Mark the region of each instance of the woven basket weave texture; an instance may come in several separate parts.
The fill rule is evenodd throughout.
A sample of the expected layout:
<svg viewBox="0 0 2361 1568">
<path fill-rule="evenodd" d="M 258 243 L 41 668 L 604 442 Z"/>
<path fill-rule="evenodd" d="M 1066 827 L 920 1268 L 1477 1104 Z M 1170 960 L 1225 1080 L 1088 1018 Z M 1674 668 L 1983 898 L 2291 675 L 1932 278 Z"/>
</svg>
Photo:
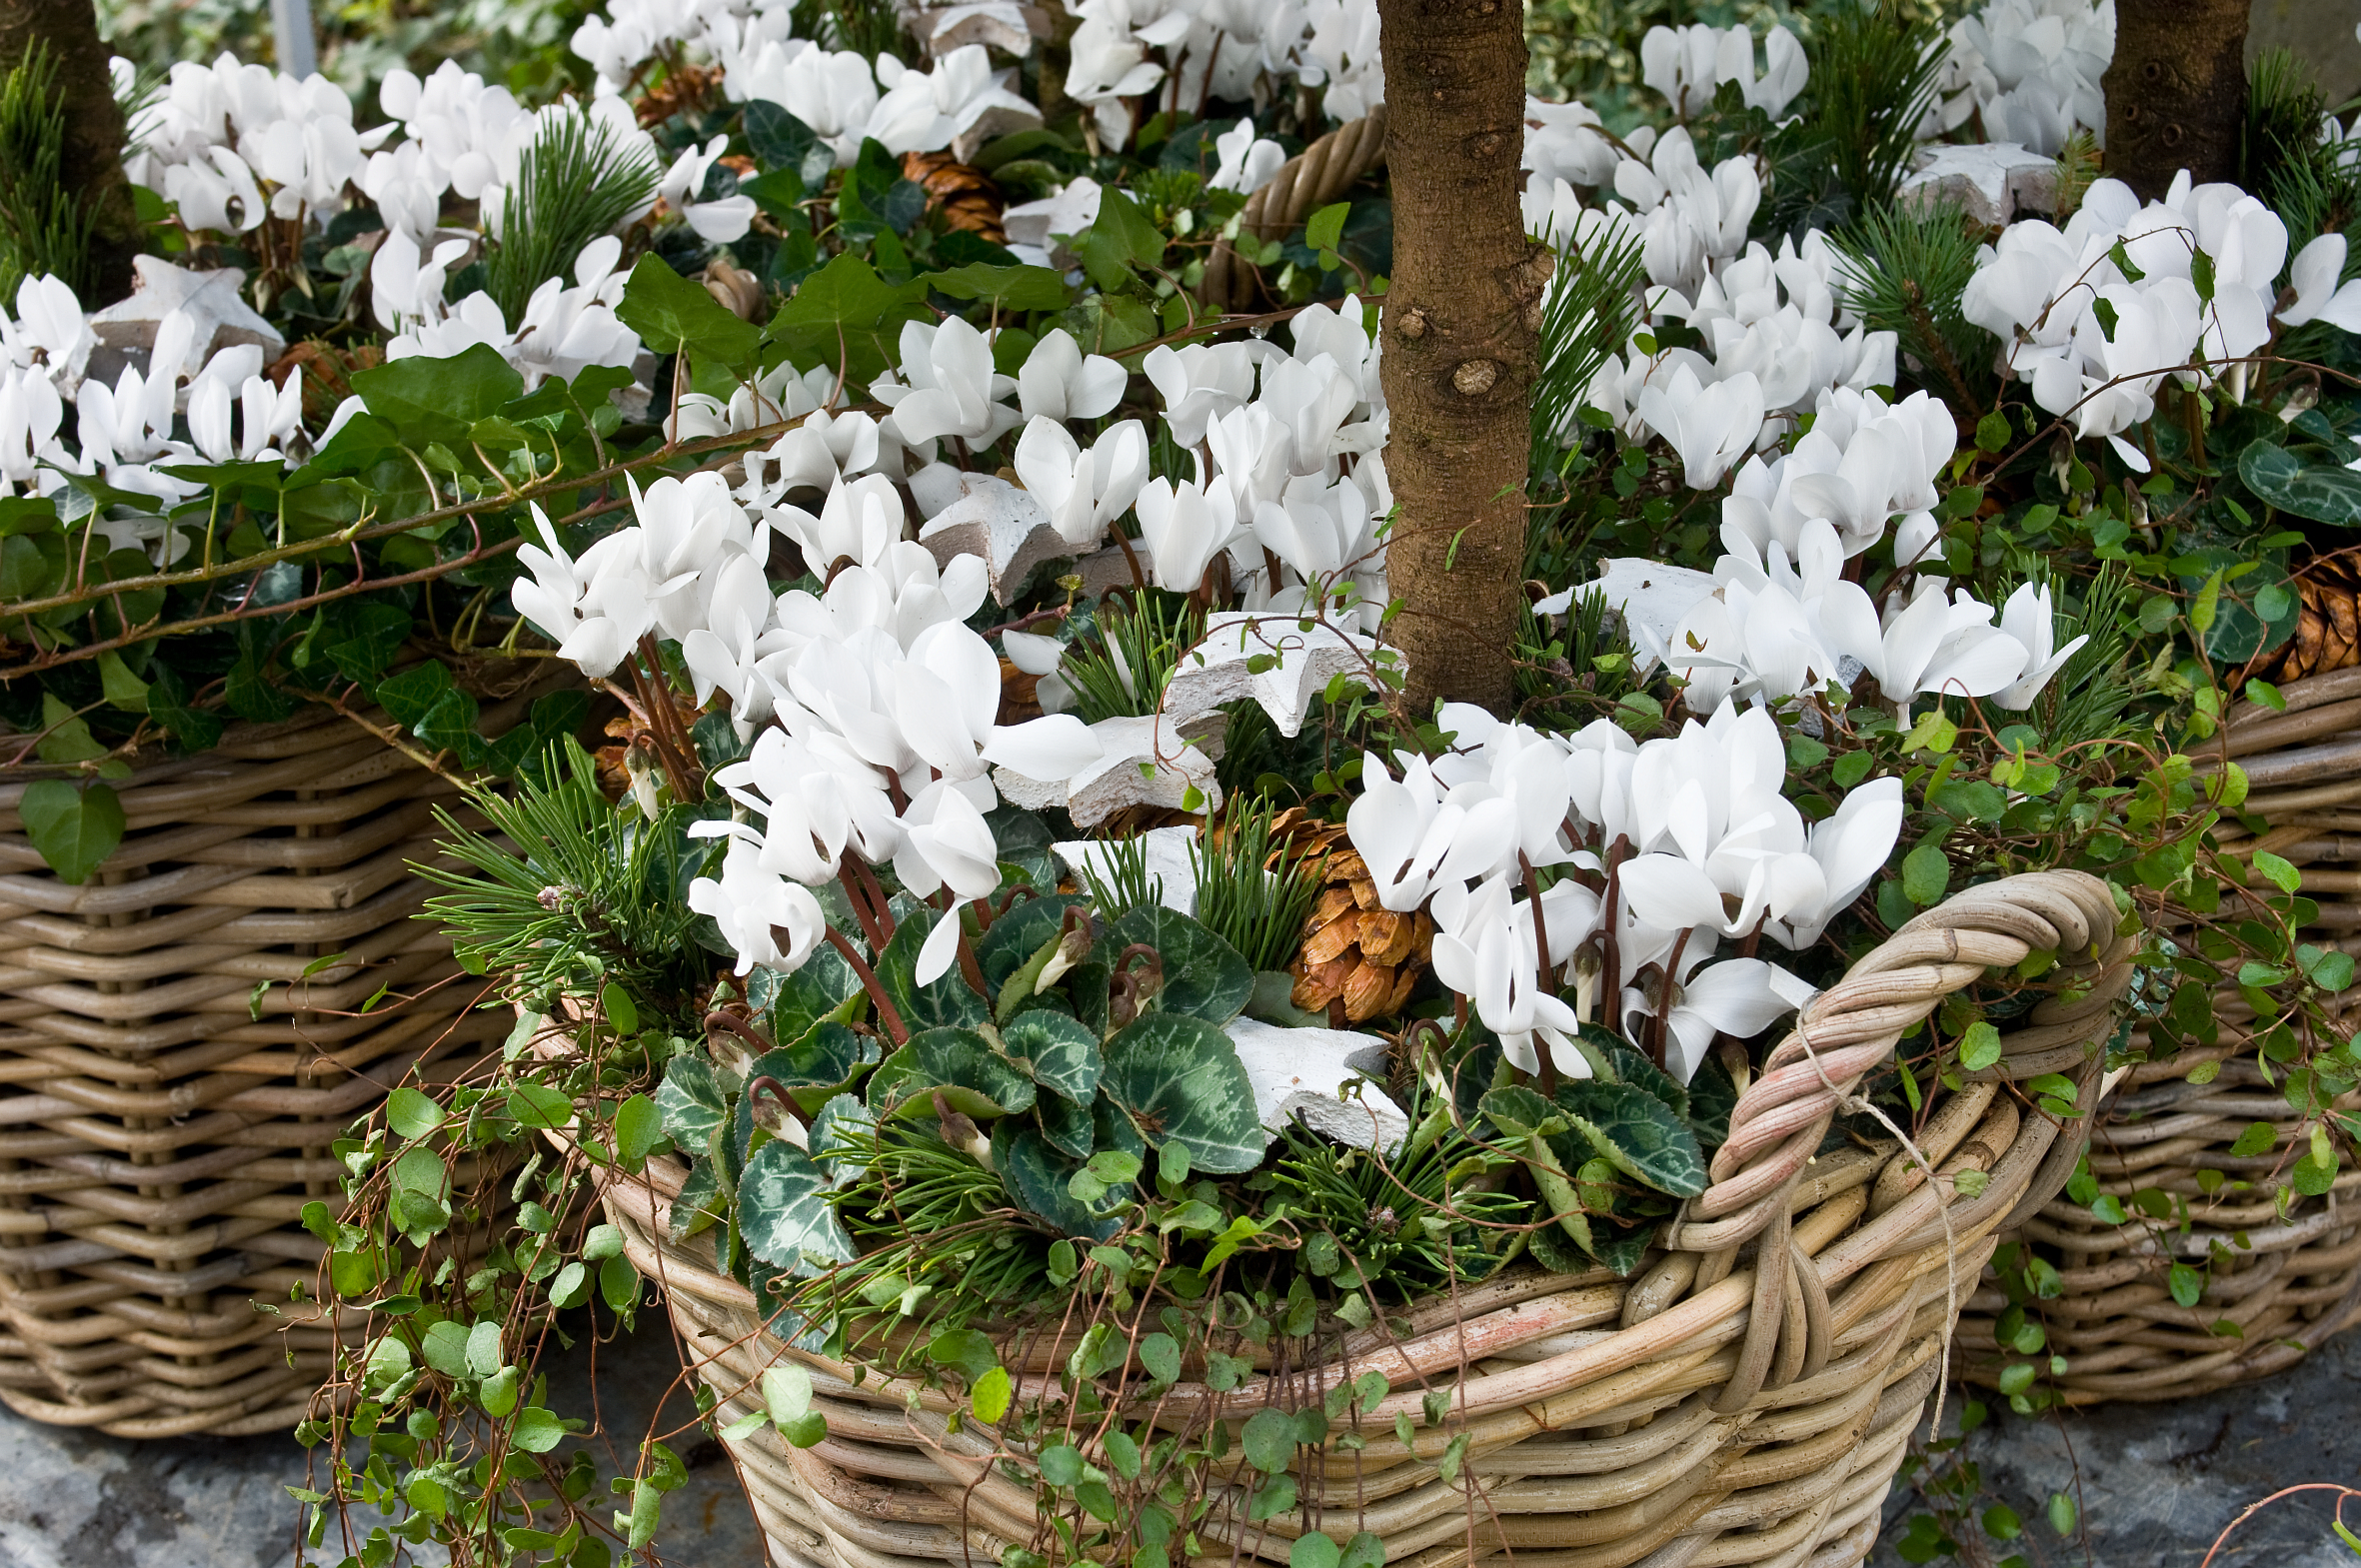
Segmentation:
<svg viewBox="0 0 2361 1568">
<path fill-rule="evenodd" d="M 146 762 L 116 784 L 129 820 L 123 843 L 81 887 L 59 880 L 24 835 L 16 806 L 37 770 L 0 784 L 0 1399 L 30 1418 L 139 1437 L 284 1431 L 300 1419 L 326 1372 L 338 1324 L 314 1302 L 322 1244 L 299 1223 L 307 1201 L 340 1202 L 331 1141 L 420 1064 L 444 1074 L 475 1058 L 508 1027 L 499 1013 L 470 1010 L 484 983 L 460 972 L 447 937 L 414 916 L 431 888 L 405 864 L 434 855 L 433 806 L 458 786 L 336 714 L 317 711 L 287 725 L 234 727 L 210 753 Z M 495 727 L 513 722 L 521 698 L 487 711 Z"/>
<path fill-rule="evenodd" d="M 2255 1012 L 2231 983 L 2213 996 L 2220 1041 L 2131 1068 L 2100 1108 L 2090 1147 L 2092 1174 L 2126 1216 L 2117 1224 L 2060 1195 L 2007 1240 L 2028 1242 L 2059 1270 L 2059 1295 L 2025 1304 L 2068 1369 L 2048 1379 L 2068 1403 L 2163 1400 L 2208 1392 L 2288 1369 L 2333 1334 L 2361 1322 L 2361 1172 L 2347 1167 L 2327 1194 L 2295 1197 L 2283 1213 L 2271 1197 L 2301 1148 L 2305 1119 L 2254 1064 L 2248 1038 Z M 2240 810 L 2266 824 L 2259 834 L 2233 819 L 2216 829 L 2227 849 L 2250 862 L 2257 849 L 2278 854 L 2300 868 L 2302 894 L 2320 903 L 2319 919 L 2298 936 L 2322 947 L 2361 948 L 2361 668 L 2290 682 L 2283 712 L 2244 702 L 2230 710 L 2218 741 L 2192 751 L 2208 773 L 2225 757 L 2247 774 L 2250 791 Z M 1962 1317 L 1955 1356 L 1964 1376 L 1992 1387 L 2009 1361 L 1993 1334 L 2007 1294 L 1987 1281 Z M 2170 1294 L 2170 1271 L 2177 1261 L 2208 1273 L 2196 1305 L 2183 1307 Z M 2274 1125 L 2275 1146 L 2261 1155 L 2232 1152 L 2258 1120 Z M 2219 1075 L 2191 1084 L 2188 1074 L 2210 1063 Z M 2338 1102 L 2349 1113 L 2361 1108 L 2357 1094 Z M 2166 937 L 2191 944 L 2168 922 Z"/>
<path fill-rule="evenodd" d="M 1304 1449 L 1299 1490 L 1327 1506 L 1247 1526 L 1232 1496 L 1199 1528 L 1208 1561 L 1283 1562 L 1304 1529 L 1380 1534 L 1388 1561 L 1434 1568 L 1496 1558 L 1551 1568 L 1689 1568 L 1733 1564 L 1848 1568 L 1864 1558 L 1956 1313 L 1999 1231 L 2041 1204 L 2069 1174 L 2081 1140 L 2028 1102 L 2018 1081 L 2062 1071 L 2091 1096 L 2135 953 L 2103 884 L 2075 872 L 2022 875 L 1968 890 L 1914 920 L 1814 1002 L 1745 1090 L 1704 1196 L 1691 1202 L 1632 1278 L 1516 1272 L 1409 1308 L 1410 1335 L 1347 1339 L 1335 1365 L 1218 1396 L 1186 1380 L 1165 1397 L 1164 1411 L 1240 1422 L 1261 1407 L 1317 1404 L 1325 1382 L 1381 1370 L 1394 1390 L 1360 1426 L 1364 1450 Z M 830 1435 L 812 1450 L 790 1448 L 769 1425 L 730 1443 L 778 1561 L 800 1568 L 933 1568 L 993 1561 L 1042 1529 L 1033 1491 L 987 1461 L 996 1444 L 939 1389 L 792 1349 L 769 1332 L 753 1292 L 715 1269 L 710 1235 L 674 1243 L 668 1215 L 687 1170 L 663 1158 L 602 1193 L 633 1262 L 665 1291 L 674 1322 L 725 1422 L 759 1408 L 762 1369 L 787 1357 L 810 1369 Z M 2089 983 L 2081 996 L 2043 1000 L 2006 1039 L 2003 1059 L 1937 1102 L 1913 1133 L 1935 1182 L 1891 1138 L 1824 1145 L 1841 1102 L 1945 996 L 2034 951 L 2061 950 L 2060 982 Z M 1451 1389 L 1451 1415 L 1404 1447 L 1393 1433 L 1396 1412 L 1420 1419 L 1423 1388 Z M 1074 1347 L 1051 1342 L 1012 1365 L 1026 1399 Z M 1468 1433 L 1466 1472 L 1455 1487 L 1438 1474 L 1445 1444 Z"/>
<path fill-rule="evenodd" d="M 1349 122 L 1315 140 L 1249 196 L 1239 220 L 1238 235 L 1258 242 L 1286 237 L 1315 211 L 1338 200 L 1383 160 L 1387 118 L 1381 104 L 1366 118 Z M 1239 257 L 1228 240 L 1219 240 L 1208 255 L 1197 296 L 1216 311 L 1237 312 L 1251 307 L 1258 285 L 1256 271 Z"/>
</svg>

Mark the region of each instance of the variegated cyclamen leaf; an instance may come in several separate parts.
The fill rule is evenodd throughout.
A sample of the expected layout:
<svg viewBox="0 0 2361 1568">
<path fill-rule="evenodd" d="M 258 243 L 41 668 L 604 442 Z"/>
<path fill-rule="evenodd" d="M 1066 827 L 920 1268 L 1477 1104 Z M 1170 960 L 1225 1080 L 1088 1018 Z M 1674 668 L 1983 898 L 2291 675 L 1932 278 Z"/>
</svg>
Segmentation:
<svg viewBox="0 0 2361 1568">
<path fill-rule="evenodd" d="M 738 1230 L 748 1250 L 755 1256 L 780 1268 L 796 1269 L 852 1260 L 856 1252 L 828 1198 L 828 1177 L 803 1149 L 777 1138 L 762 1145 L 748 1159 L 738 1186 Z"/>
<path fill-rule="evenodd" d="M 1011 1117 L 996 1127 L 993 1142 L 994 1163 L 1004 1183 L 1019 1205 L 1062 1235 L 1108 1240 L 1122 1228 L 1121 1210 L 1127 1205 L 1108 1198 L 1100 1206 L 1116 1210 L 1112 1213 L 1096 1212 L 1073 1195 L 1068 1185 L 1082 1163 L 1058 1151 L 1038 1131 Z"/>
<path fill-rule="evenodd" d="M 942 1089 L 948 1103 L 965 1114 L 982 1120 L 1032 1108 L 1039 1094 L 1034 1080 L 973 1029 L 946 1027 L 920 1031 L 876 1069 L 866 1089 L 869 1100 L 881 1108 L 891 1104 L 907 1114 L 932 1115 L 932 1091 Z"/>
<path fill-rule="evenodd" d="M 729 1113 L 732 1095 L 710 1063 L 695 1054 L 682 1054 L 672 1059 L 656 1095 L 665 1131 L 679 1148 L 692 1152 L 706 1148 L 712 1133 Z"/>
<path fill-rule="evenodd" d="M 1198 1017 L 1153 1011 L 1107 1041 L 1101 1087 L 1130 1117 L 1150 1144 L 1159 1148 L 1175 1142 L 1186 1149 L 1191 1169 L 1211 1174 L 1243 1173 L 1257 1165 L 1269 1140 L 1257 1113 L 1251 1083 L 1232 1043 L 1220 1028 Z"/>
<path fill-rule="evenodd" d="M 1558 1084 L 1556 1106 L 1573 1124 L 1575 1134 L 1622 1172 L 1661 1192 L 1680 1197 L 1699 1196 L 1705 1189 L 1708 1169 L 1692 1129 L 1673 1108 L 1635 1084 L 1576 1079 Z"/>
<path fill-rule="evenodd" d="M 1055 1011 L 1037 1008 L 1017 1014 L 1001 1031 L 1006 1054 L 1027 1064 L 1035 1081 L 1077 1105 L 1088 1106 L 1097 1091 L 1104 1066 L 1096 1033 L 1077 1019 Z"/>
</svg>

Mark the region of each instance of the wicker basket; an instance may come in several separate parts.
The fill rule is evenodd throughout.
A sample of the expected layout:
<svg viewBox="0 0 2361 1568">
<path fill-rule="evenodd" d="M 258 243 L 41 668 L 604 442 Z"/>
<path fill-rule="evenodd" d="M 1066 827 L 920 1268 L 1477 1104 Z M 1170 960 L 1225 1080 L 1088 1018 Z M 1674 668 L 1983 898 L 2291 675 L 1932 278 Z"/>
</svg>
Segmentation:
<svg viewBox="0 0 2361 1568">
<path fill-rule="evenodd" d="M 2120 1201 L 2128 1221 L 2106 1224 L 2088 1206 L 2059 1198 L 2026 1221 L 2017 1239 L 2032 1242 L 2059 1265 L 2062 1294 L 2027 1307 L 2045 1328 L 2049 1351 L 2067 1358 L 2068 1371 L 2050 1380 L 2069 1404 L 2179 1398 L 2262 1377 L 2292 1366 L 2331 1335 L 2361 1319 L 2361 1173 L 2346 1171 L 2326 1196 L 2297 1198 L 2283 1216 L 2271 1199 L 2271 1176 L 2290 1160 L 2287 1134 L 2299 1115 L 2253 1064 L 2222 1047 L 2133 1068 L 2103 1105 L 2089 1154 L 2101 1190 Z M 1994 1315 L 2006 1305 L 2006 1296 L 1988 1285 L 1973 1296 L 1959 1328 L 1957 1362 L 1970 1380 L 1992 1386 L 2008 1358 L 1995 1353 Z M 2232 1262 L 2214 1270 L 2196 1306 L 2183 1308 L 2169 1294 L 2168 1270 L 2176 1260 L 2202 1268 L 2217 1255 Z M 2279 1123 L 2279 1148 L 2272 1153 L 2244 1157 L 2229 1150 L 2255 1121 Z M 2177 1206 L 2161 1219 L 2144 1211 L 2135 1195 L 2162 1193 Z M 2192 1066 L 2207 1059 L 2222 1061 L 2219 1076 L 2204 1085 L 2185 1081 Z M 2233 1191 L 2232 1181 L 2253 1181 L 2258 1190 Z M 2361 1109 L 2357 1094 L 2339 1103 Z"/>
<path fill-rule="evenodd" d="M 463 1068 L 511 1026 L 505 1015 L 472 1009 L 485 983 L 460 973 L 447 938 L 414 916 L 430 889 L 405 863 L 434 853 L 433 805 L 458 787 L 346 719 L 317 710 L 296 723 L 235 728 L 208 754 L 150 762 L 117 784 L 129 823 L 123 843 L 81 887 L 57 879 L 23 835 L 16 807 L 29 776 L 0 785 L 0 1399 L 30 1418 L 135 1437 L 284 1431 L 300 1419 L 327 1369 L 337 1324 L 314 1300 L 323 1245 L 298 1222 L 305 1203 L 339 1194 L 331 1141 L 418 1066 L 439 1077 Z M 493 726 L 514 722 L 521 698 L 487 711 Z"/>
<path fill-rule="evenodd" d="M 1634 1276 L 1514 1274 L 1410 1308 L 1411 1336 L 1345 1344 L 1350 1372 L 1384 1371 L 1396 1389 L 1361 1426 L 1365 1451 L 1321 1450 L 1308 1462 L 1338 1506 L 1247 1527 L 1221 1506 L 1199 1529 L 1207 1558 L 1282 1563 L 1304 1529 L 1378 1532 L 1391 1560 L 1433 1568 L 1500 1556 L 1548 1567 L 1857 1564 L 1875 1539 L 1881 1503 L 1938 1369 L 1943 1339 L 1997 1232 L 2058 1189 L 2081 1145 L 2013 1086 L 2020 1078 L 2063 1071 L 2092 1093 L 2134 951 L 2103 883 L 2076 873 L 2037 873 L 1973 888 L 1917 918 L 1815 1001 L 1737 1105 L 1707 1193 L 1692 1204 Z M 789 1348 L 767 1332 L 753 1292 L 715 1270 L 709 1237 L 673 1244 L 668 1210 L 687 1172 L 661 1159 L 602 1194 L 634 1263 L 665 1290 L 674 1322 L 726 1421 L 756 1407 L 750 1389 L 765 1366 L 790 1355 L 810 1368 L 831 1435 L 810 1451 L 788 1448 L 767 1425 L 732 1447 L 777 1560 L 801 1568 L 968 1568 L 1040 1529 L 1033 1490 L 985 1461 L 992 1447 L 940 1391 Z M 1890 1140 L 1818 1154 L 1840 1102 L 1945 995 L 2034 950 L 2065 949 L 2061 973 L 2091 983 L 2082 999 L 2037 1006 L 1999 1064 L 1933 1107 L 1915 1135 L 1936 1182 Z M 1319 1399 L 1319 1373 L 1217 1396 L 1222 1420 Z M 1453 1388 L 1452 1416 L 1404 1446 L 1391 1434 L 1396 1410 L 1419 1413 L 1421 1385 Z M 1436 1470 L 1445 1444 L 1462 1429 L 1471 1437 L 1461 1483 L 1445 1486 Z M 1217 1397 L 1183 1382 L 1165 1407 L 1202 1409 Z M 1986 1179 L 1955 1193 L 1953 1176 L 1972 1169 Z"/>
<path fill-rule="evenodd" d="M 2207 1392 L 2281 1371 L 2361 1316 L 2361 1172 L 2345 1171 L 2328 1195 L 2296 1198 L 2282 1214 L 2266 1189 L 2285 1176 L 2291 1132 L 2303 1119 L 2254 1065 L 2244 1036 L 2254 1013 L 2233 985 L 2213 998 L 2222 1043 L 2131 1068 L 2100 1107 L 2089 1156 L 2101 1192 L 2121 1202 L 2127 1222 L 2115 1225 L 2061 1196 L 2007 1239 L 2028 1242 L 2059 1269 L 2061 1294 L 2026 1304 L 2068 1369 L 2048 1381 L 2069 1404 L 2166 1399 Z M 2361 857 L 2361 668 L 2290 682 L 2284 712 L 2241 703 L 2232 710 L 2210 758 L 2235 760 L 2248 777 L 2250 792 L 2241 809 L 2267 824 L 2259 834 L 2232 820 L 2216 830 L 2226 849 L 2244 858 L 2266 849 L 2298 865 L 2304 894 L 2321 904 L 2320 922 L 2300 934 L 2316 944 L 2361 951 L 2361 868 L 2343 868 Z M 1995 1348 L 1995 1319 L 2008 1297 L 1986 1282 L 1960 1321 L 1955 1359 L 1968 1379 L 1992 1387 L 2010 1359 Z M 2219 1258 L 2195 1307 L 2181 1307 L 2169 1293 L 2169 1270 L 2177 1260 L 2202 1268 Z M 2231 1150 L 2256 1121 L 2278 1124 L 2274 1151 L 2247 1157 Z M 2174 1200 L 2167 1218 L 2142 1211 L 2141 1194 Z M 2186 1081 L 2191 1070 L 2218 1063 L 2218 1075 L 2202 1085 Z"/>
</svg>

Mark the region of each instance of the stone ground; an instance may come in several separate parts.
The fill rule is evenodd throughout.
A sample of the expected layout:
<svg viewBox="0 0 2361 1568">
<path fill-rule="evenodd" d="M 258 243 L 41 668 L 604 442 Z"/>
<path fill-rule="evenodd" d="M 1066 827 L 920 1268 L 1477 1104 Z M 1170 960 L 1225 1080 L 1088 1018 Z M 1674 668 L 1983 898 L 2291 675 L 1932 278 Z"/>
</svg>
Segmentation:
<svg viewBox="0 0 2361 1568">
<path fill-rule="evenodd" d="M 2299 1372 L 2253 1388 L 2165 1406 L 2130 1406 L 2072 1415 L 2060 1423 L 1998 1420 L 1970 1441 L 1988 1490 L 2032 1523 L 2020 1548 L 2034 1568 L 2196 1568 L 2219 1531 L 2248 1503 L 2279 1487 L 2312 1480 L 2361 1484 L 2361 1335 L 2346 1335 Z M 304 1482 L 307 1454 L 286 1438 L 132 1443 L 32 1424 L 0 1409 L 0 1568 L 267 1568 L 294 1563 L 296 1512 L 282 1488 Z M 587 1416 L 595 1394 L 615 1456 L 629 1457 L 663 1404 L 663 1427 L 680 1425 L 694 1407 L 671 1386 L 678 1368 L 660 1316 L 648 1313 L 637 1337 L 596 1349 L 580 1343 L 552 1370 L 553 1406 Z M 717 1443 L 674 1441 L 692 1468 L 689 1485 L 669 1498 L 657 1550 L 670 1568 L 758 1568 L 760 1537 Z M 2361 1561 L 2328 1531 L 2329 1505 L 2316 1494 L 2281 1502 L 2240 1529 L 2217 1562 L 2288 1568 L 2355 1568 Z M 2079 1464 L 2087 1543 L 2058 1539 L 2041 1522 L 2049 1493 L 2071 1488 Z M 1898 1539 L 1916 1502 L 1905 1493 L 1889 1504 L 1887 1541 Z M 1888 1544 L 1873 1559 L 1874 1568 L 1894 1568 L 1901 1561 Z"/>
</svg>

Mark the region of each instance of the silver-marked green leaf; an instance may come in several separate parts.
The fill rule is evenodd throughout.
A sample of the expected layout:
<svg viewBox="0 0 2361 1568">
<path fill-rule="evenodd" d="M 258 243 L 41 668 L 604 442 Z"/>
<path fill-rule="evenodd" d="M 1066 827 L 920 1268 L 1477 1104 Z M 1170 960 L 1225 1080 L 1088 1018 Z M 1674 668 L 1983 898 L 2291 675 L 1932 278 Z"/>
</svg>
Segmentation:
<svg viewBox="0 0 2361 1568">
<path fill-rule="evenodd" d="M 1192 1169 L 1212 1174 L 1242 1173 L 1256 1166 L 1268 1141 L 1257 1114 L 1251 1084 L 1231 1042 L 1219 1028 L 1199 1017 L 1157 1011 L 1142 1018 L 1108 1040 L 1101 1088 L 1125 1110 L 1152 1146 L 1178 1143 L 1187 1151 Z"/>
<path fill-rule="evenodd" d="M 2245 447 L 2238 460 L 2239 476 L 2258 498 L 2280 511 L 2326 523 L 2348 527 L 2361 526 L 2361 475 L 2334 463 L 2309 464 L 2276 443 L 2261 439 Z"/>
<path fill-rule="evenodd" d="M 1104 1066 L 1096 1033 L 1075 1018 L 1051 1010 L 1039 1009 L 1022 1012 L 1001 1029 L 1005 1052 L 1026 1064 L 1036 1082 L 1080 1106 L 1087 1106 L 1097 1091 Z"/>
<path fill-rule="evenodd" d="M 1081 1164 L 1059 1152 L 1038 1131 L 1011 1117 L 995 1126 L 993 1140 L 994 1165 L 1017 1203 L 1061 1234 L 1105 1241 L 1122 1229 L 1121 1213 L 1128 1203 L 1117 1200 L 1119 1193 L 1128 1194 L 1128 1188 L 1109 1193 L 1099 1204 L 1100 1213 L 1073 1196 L 1069 1184 Z"/>
<path fill-rule="evenodd" d="M 881 1108 L 892 1102 L 907 1114 L 932 1114 L 932 1090 L 941 1088 L 951 1106 L 972 1117 L 985 1118 L 1031 1109 L 1039 1094 L 1034 1080 L 976 1031 L 967 1028 L 947 1027 L 922 1030 L 878 1067 L 867 1088 L 870 1101 Z"/>
<path fill-rule="evenodd" d="M 672 1058 L 656 1097 L 665 1130 L 679 1148 L 695 1151 L 706 1147 L 714 1130 L 729 1113 L 731 1096 L 708 1061 L 696 1055 L 684 1054 Z"/>
<path fill-rule="evenodd" d="M 1691 1129 L 1677 1112 L 1636 1084 L 1605 1082 L 1596 1079 L 1561 1082 L 1556 1093 L 1557 1107 L 1567 1115 L 1577 1133 L 1616 1168 L 1659 1191 L 1676 1196 L 1697 1196 L 1705 1190 L 1707 1173 L 1704 1157 Z"/>
<path fill-rule="evenodd" d="M 749 1156 L 738 1190 L 738 1227 L 750 1253 L 768 1262 L 791 1270 L 811 1262 L 848 1262 L 856 1253 L 827 1196 L 828 1178 L 803 1150 L 775 1138 Z"/>
<path fill-rule="evenodd" d="M 757 968 L 747 979 L 748 1001 L 766 1021 L 772 1039 L 784 1047 L 793 1046 L 825 1018 L 847 1023 L 861 1012 L 867 994 L 844 956 L 831 946 L 821 945 L 791 974 L 781 975 L 775 971 Z"/>
<path fill-rule="evenodd" d="M 914 1032 L 941 1027 L 972 1028 L 989 1020 L 991 1011 L 985 999 L 970 985 L 957 962 L 927 986 L 918 986 L 915 971 L 921 948 L 937 920 L 945 916 L 923 906 L 900 918 L 894 935 L 874 965 L 875 972 L 907 1028 Z"/>
<path fill-rule="evenodd" d="M 1200 922 L 1157 903 L 1127 911 L 1101 934 L 1088 960 L 1077 971 L 1072 992 L 1083 1020 L 1105 1029 L 1111 969 L 1125 949 L 1139 943 L 1155 949 L 1161 960 L 1163 985 L 1145 1004 L 1160 1012 L 1188 1015 L 1218 1026 L 1238 1014 L 1253 994 L 1254 973 L 1237 951 Z"/>
</svg>

